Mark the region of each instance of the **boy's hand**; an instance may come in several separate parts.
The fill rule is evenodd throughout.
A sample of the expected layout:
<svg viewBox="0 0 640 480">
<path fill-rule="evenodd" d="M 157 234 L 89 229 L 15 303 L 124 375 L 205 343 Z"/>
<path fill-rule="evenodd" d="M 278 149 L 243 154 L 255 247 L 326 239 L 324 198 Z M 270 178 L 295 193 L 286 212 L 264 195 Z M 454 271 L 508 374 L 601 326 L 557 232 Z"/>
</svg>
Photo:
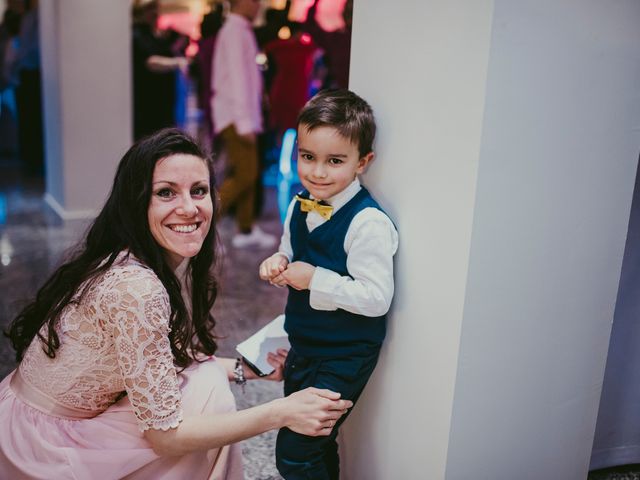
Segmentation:
<svg viewBox="0 0 640 480">
<path fill-rule="evenodd" d="M 263 280 L 268 281 L 273 284 L 279 286 L 284 286 L 283 279 L 279 281 L 275 281 L 287 267 L 289 261 L 284 255 L 276 253 L 263 261 L 259 268 L 259 277 Z"/>
<path fill-rule="evenodd" d="M 268 363 L 275 369 L 273 373 L 263 378 L 267 380 L 282 381 L 283 377 L 284 364 L 288 355 L 288 350 L 284 349 L 279 349 L 275 352 L 269 352 L 267 358 Z"/>
<path fill-rule="evenodd" d="M 277 277 L 273 279 L 272 283 L 279 282 L 282 278 L 286 284 L 297 290 L 303 290 L 308 289 L 312 278 L 316 268 L 309 263 L 298 261 L 292 263 L 288 264 L 287 268 Z"/>
</svg>

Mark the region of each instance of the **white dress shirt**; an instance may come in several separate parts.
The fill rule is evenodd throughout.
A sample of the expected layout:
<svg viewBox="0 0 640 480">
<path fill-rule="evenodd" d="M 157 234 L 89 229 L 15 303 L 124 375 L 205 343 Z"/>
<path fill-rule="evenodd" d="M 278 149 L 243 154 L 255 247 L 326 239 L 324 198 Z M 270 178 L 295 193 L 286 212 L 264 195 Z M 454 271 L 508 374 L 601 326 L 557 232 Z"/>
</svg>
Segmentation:
<svg viewBox="0 0 640 480">
<path fill-rule="evenodd" d="M 219 133 L 231 124 L 235 125 L 237 134 L 245 134 L 261 132 L 263 128 L 261 107 L 262 97 L 262 77 L 256 62 L 258 50 L 254 33 L 250 22 L 244 17 L 234 13 L 230 13 L 216 38 L 212 66 L 212 97 L 211 101 L 213 121 L 215 133 Z"/>
<path fill-rule="evenodd" d="M 342 276 L 335 272 L 321 267 L 316 267 L 310 283 L 310 306 L 316 310 L 332 311 L 340 308 L 353 313 L 373 317 L 384 315 L 389 309 L 394 291 L 393 268 L 393 257 L 398 247 L 398 234 L 391 220 L 382 212 L 376 208 L 368 207 L 356 214 L 348 228 L 344 243 L 344 249 L 347 255 L 347 270 L 351 276 Z M 333 207 L 333 215 L 362 189 L 357 177 L 350 185 L 341 192 L 326 201 Z M 297 202 L 294 198 L 289 206 L 278 253 L 284 255 L 291 261 L 293 254 L 290 233 L 290 224 L 293 208 Z M 315 211 L 307 213 L 306 224 L 310 232 L 327 221 Z"/>
</svg>

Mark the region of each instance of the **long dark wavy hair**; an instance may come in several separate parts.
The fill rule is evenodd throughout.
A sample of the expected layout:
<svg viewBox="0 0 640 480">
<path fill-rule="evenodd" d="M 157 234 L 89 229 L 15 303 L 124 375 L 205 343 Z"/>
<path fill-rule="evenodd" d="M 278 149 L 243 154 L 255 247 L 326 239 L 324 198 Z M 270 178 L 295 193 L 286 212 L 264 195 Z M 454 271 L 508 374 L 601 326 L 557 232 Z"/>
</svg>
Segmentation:
<svg viewBox="0 0 640 480">
<path fill-rule="evenodd" d="M 62 264 L 38 291 L 36 298 L 19 313 L 5 333 L 9 337 L 16 352 L 16 360 L 21 361 L 27 348 L 37 335 L 42 344 L 42 348 L 50 358 L 54 358 L 61 341 L 54 327 L 64 308 L 72 302 L 79 302 L 91 283 L 111 267 L 120 252 L 126 250 L 155 272 L 168 293 L 171 308 L 169 340 L 176 365 L 184 368 L 197 359 L 197 353 L 214 354 L 217 347 L 213 330 L 215 322 L 210 312 L 217 296 L 217 282 L 215 277 L 216 257 L 216 241 L 215 224 L 217 208 L 214 192 L 214 178 L 210 162 L 196 142 L 187 135 L 176 129 L 165 129 L 139 141 L 130 148 L 120 161 L 110 194 L 103 208 L 89 229 L 85 239 L 77 245 L 69 260 Z M 147 213 L 151 198 L 153 172 L 158 161 L 174 154 L 187 154 L 197 156 L 207 163 L 210 175 L 210 189 L 214 213 L 209 231 L 199 252 L 189 263 L 187 276 L 190 280 L 192 295 L 192 313 L 190 317 L 183 300 L 179 281 L 165 259 L 162 248 L 157 244 L 150 230 Z"/>
</svg>

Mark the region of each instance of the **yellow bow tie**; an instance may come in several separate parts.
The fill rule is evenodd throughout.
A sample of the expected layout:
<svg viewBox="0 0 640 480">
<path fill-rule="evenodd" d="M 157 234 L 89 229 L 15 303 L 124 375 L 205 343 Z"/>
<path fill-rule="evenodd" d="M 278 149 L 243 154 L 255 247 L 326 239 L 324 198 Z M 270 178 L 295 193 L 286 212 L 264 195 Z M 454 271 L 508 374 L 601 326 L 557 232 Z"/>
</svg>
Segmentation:
<svg viewBox="0 0 640 480">
<path fill-rule="evenodd" d="M 300 202 L 301 211 L 305 212 L 309 212 L 314 211 L 326 220 L 330 219 L 333 211 L 333 207 L 329 205 L 323 205 L 319 203 L 317 199 L 306 199 L 296 195 L 295 199 Z"/>
</svg>

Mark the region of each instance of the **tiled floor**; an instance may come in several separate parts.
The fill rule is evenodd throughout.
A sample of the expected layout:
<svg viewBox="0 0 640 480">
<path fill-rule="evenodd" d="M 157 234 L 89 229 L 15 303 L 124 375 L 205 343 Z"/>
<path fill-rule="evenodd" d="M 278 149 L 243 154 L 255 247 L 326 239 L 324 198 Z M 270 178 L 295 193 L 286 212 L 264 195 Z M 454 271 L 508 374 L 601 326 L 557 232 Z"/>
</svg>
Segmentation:
<svg viewBox="0 0 640 480">
<path fill-rule="evenodd" d="M 616 467 L 594 471 L 589 474 L 588 480 L 640 480 L 640 465 L 625 465 L 627 466 Z"/>
<path fill-rule="evenodd" d="M 41 180 L 26 180 L 20 175 L 18 165 L 14 162 L 0 160 L 0 293 L 0 328 L 4 329 L 18 310 L 21 303 L 35 294 L 36 289 L 54 269 L 66 250 L 82 237 L 88 222 L 62 222 L 42 201 L 43 184 Z M 235 250 L 228 244 L 233 231 L 233 223 L 229 218 L 222 220 L 219 230 L 224 247 L 221 290 L 214 309 L 220 346 L 219 355 L 233 356 L 235 345 L 282 312 L 287 291 L 278 289 L 258 280 L 257 271 L 260 261 L 271 252 L 247 249 Z M 246 479 L 251 480 L 264 480 L 279 479 L 274 463 L 274 447 L 275 433 L 271 432 L 244 442 Z M 281 384 L 260 380 L 248 383 L 244 394 L 233 386 L 239 408 L 244 408 L 270 400 L 281 395 Z M 280 235 L 280 225 L 275 192 L 267 188 L 264 213 L 259 224 L 265 231 Z M 13 352 L 7 339 L 0 336 L 0 379 L 15 367 Z"/>
</svg>

